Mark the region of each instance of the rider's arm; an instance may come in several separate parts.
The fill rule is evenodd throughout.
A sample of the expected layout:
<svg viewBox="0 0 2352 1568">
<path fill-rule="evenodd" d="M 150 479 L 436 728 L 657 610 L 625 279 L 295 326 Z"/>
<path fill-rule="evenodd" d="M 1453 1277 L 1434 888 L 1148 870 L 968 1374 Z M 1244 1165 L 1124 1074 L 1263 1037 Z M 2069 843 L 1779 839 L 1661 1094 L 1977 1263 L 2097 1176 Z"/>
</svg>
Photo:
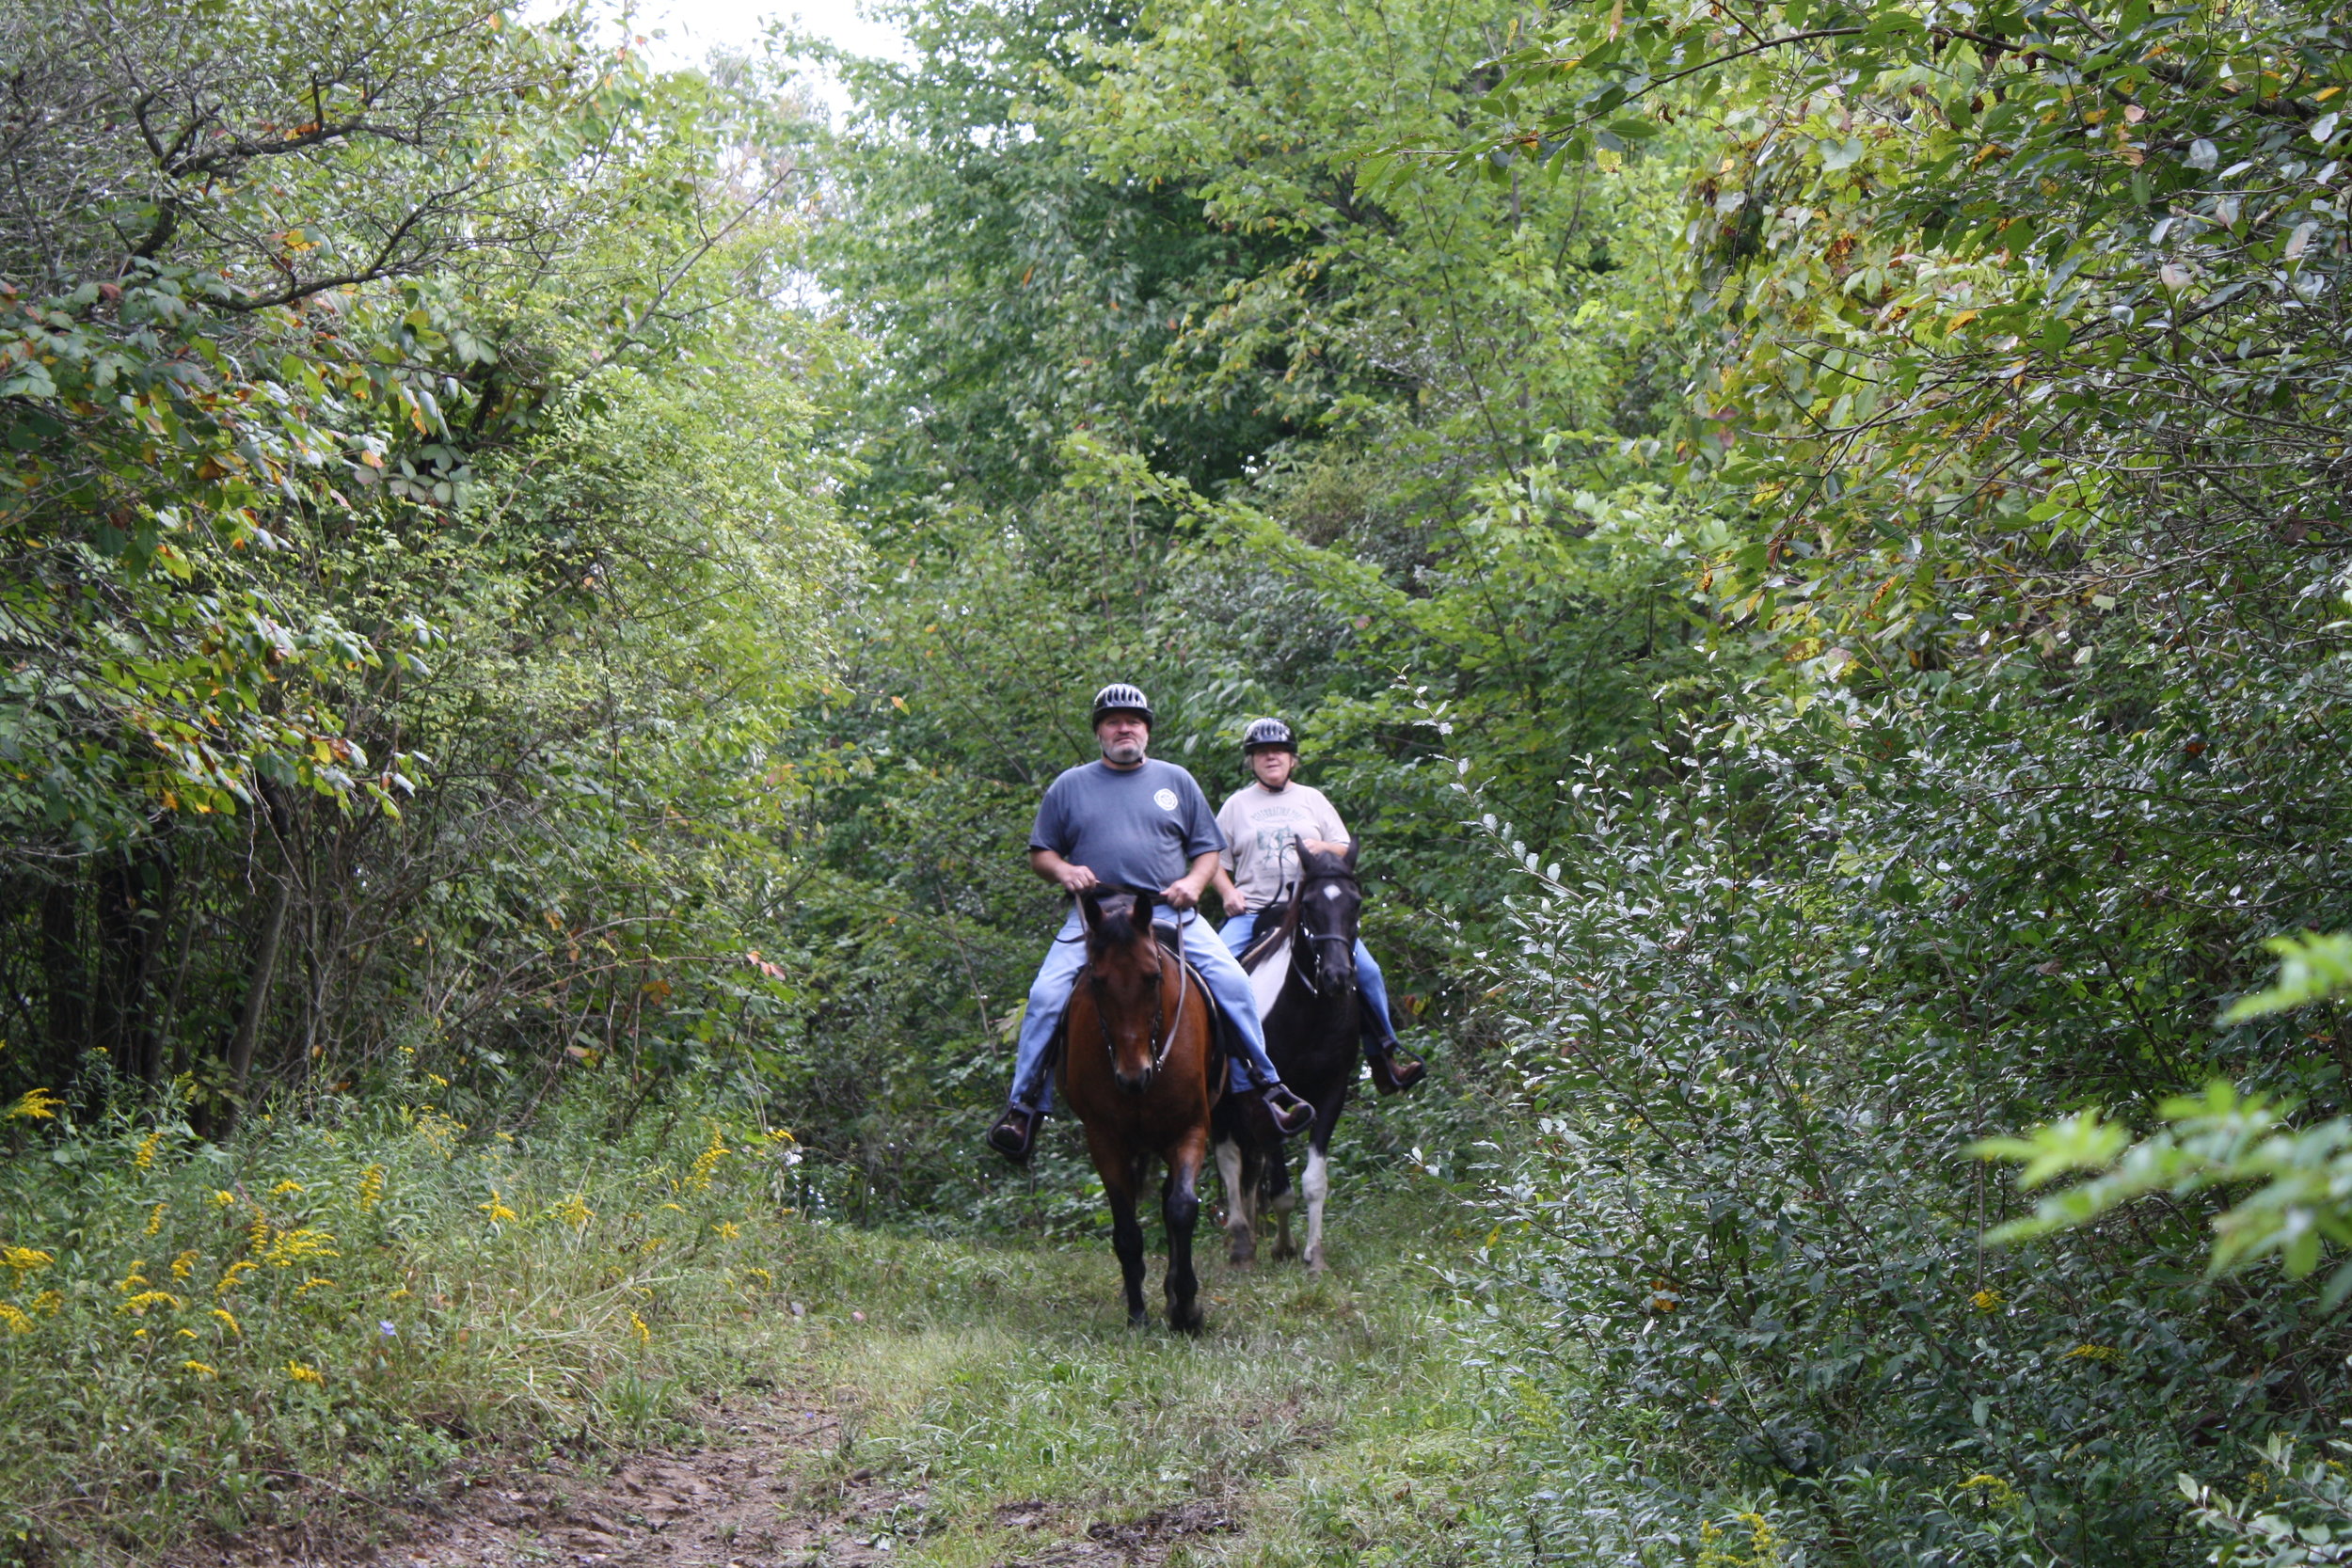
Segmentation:
<svg viewBox="0 0 2352 1568">
<path fill-rule="evenodd" d="M 1247 896 L 1235 885 L 1221 861 L 1213 879 L 1213 886 L 1219 895 L 1228 919 L 1248 911 Z"/>
<path fill-rule="evenodd" d="M 1197 905 L 1201 892 L 1220 867 L 1218 851 L 1209 850 L 1194 858 L 1186 874 L 1162 891 L 1162 898 L 1170 906 L 1179 910 L 1190 909 Z"/>
<path fill-rule="evenodd" d="M 1098 879 L 1089 867 L 1073 864 L 1052 849 L 1031 848 L 1029 856 L 1030 865 L 1040 877 L 1073 894 L 1098 885 Z"/>
</svg>

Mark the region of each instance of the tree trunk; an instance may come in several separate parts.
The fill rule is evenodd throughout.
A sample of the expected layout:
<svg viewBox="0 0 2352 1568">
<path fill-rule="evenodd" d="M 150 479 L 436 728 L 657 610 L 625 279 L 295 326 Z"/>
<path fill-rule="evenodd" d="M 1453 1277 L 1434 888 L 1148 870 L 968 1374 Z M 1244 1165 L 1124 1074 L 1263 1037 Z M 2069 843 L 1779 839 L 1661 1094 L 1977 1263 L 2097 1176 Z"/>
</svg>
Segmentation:
<svg viewBox="0 0 2352 1568">
<path fill-rule="evenodd" d="M 238 1023 L 225 1055 L 230 1085 L 230 1097 L 215 1136 L 227 1136 L 246 1104 L 254 1052 L 264 1022 L 294 889 L 294 866 L 288 839 L 289 818 L 275 789 L 263 782 L 260 793 L 267 809 L 265 819 L 278 845 L 278 871 L 253 958 L 248 985 Z"/>
<path fill-rule="evenodd" d="M 41 912 L 42 968 L 47 986 L 47 1031 L 36 1066 L 36 1076 L 51 1088 L 62 1088 L 72 1078 L 87 1045 L 88 1009 L 87 980 L 80 939 L 80 888 L 77 880 L 53 883 L 44 892 Z"/>
</svg>

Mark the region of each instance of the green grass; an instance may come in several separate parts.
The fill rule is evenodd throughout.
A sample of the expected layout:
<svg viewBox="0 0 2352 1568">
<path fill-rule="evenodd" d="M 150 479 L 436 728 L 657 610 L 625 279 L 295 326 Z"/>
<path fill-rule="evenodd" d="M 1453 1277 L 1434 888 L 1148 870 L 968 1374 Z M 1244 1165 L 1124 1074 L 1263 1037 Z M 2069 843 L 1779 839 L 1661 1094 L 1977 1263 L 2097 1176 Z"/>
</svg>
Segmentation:
<svg viewBox="0 0 2352 1568">
<path fill-rule="evenodd" d="M 1476 1392 L 1441 1324 L 1449 1298 L 1414 1249 L 1431 1246 L 1429 1197 L 1343 1180 L 1327 1276 L 1272 1262 L 1236 1273 L 1206 1227 L 1200 1246 L 1209 1328 L 1198 1340 L 1126 1328 L 1110 1247 L 1100 1239 L 954 1238 L 811 1222 L 793 1209 L 803 1191 L 788 1142 L 715 1117 L 648 1117 L 616 1141 L 584 1095 L 532 1137 L 474 1139 L 426 1103 L 413 1102 L 263 1122 L 226 1148 L 199 1143 L 178 1126 L 15 1124 L 15 1157 L 0 1160 L 0 1247 L 21 1248 L 0 1278 L 0 1562 L 99 1565 L 153 1560 L 166 1547 L 272 1523 L 363 1537 L 383 1502 L 416 1498 L 469 1466 L 564 1451 L 592 1469 L 632 1449 L 693 1443 L 703 1396 L 818 1396 L 845 1417 L 836 1447 L 806 1454 L 811 1507 L 859 1469 L 905 1497 L 890 1524 L 898 1560 L 946 1567 L 997 1562 L 1164 1509 L 1209 1504 L 1242 1528 L 1184 1537 L 1168 1561 L 1287 1564 L 1456 1561 L 1497 1464 L 1475 1418 Z M 1013 1503 L 1034 1503 L 1028 1529 L 1003 1521 Z"/>
<path fill-rule="evenodd" d="M 1405 1247 L 1425 1218 L 1422 1206 L 1391 1195 L 1340 1212 L 1332 1273 L 1311 1278 L 1291 1263 L 1228 1270 L 1218 1242 L 1202 1246 L 1209 1329 L 1197 1340 L 1125 1326 L 1108 1245 L 956 1245 L 870 1237 L 843 1238 L 864 1267 L 845 1266 L 839 1283 L 865 1303 L 867 1322 L 826 1349 L 823 1369 L 862 1401 L 868 1414 L 847 1463 L 865 1465 L 927 1499 L 898 1547 L 904 1561 L 952 1568 L 993 1562 L 1038 1544 L 1038 1534 L 998 1525 L 1003 1505 L 1035 1501 L 1070 1531 L 1204 1500 L 1220 1502 L 1244 1529 L 1188 1540 L 1176 1560 L 1276 1564 L 1434 1563 L 1465 1560 L 1464 1527 L 1490 1488 L 1491 1446 L 1475 1437 L 1474 1392 L 1440 1326 L 1441 1296 Z"/>
</svg>

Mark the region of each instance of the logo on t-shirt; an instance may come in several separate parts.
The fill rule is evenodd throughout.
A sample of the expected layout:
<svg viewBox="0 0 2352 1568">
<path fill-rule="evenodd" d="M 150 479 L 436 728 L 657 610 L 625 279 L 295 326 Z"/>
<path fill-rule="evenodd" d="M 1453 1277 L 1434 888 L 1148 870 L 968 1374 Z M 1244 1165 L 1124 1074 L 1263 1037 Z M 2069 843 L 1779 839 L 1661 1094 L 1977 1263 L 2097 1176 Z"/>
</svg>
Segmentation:
<svg viewBox="0 0 2352 1568">
<path fill-rule="evenodd" d="M 1164 787 L 1157 790 L 1152 798 L 1156 804 L 1165 811 L 1176 811 L 1179 802 L 1177 794 L 1171 789 Z"/>
</svg>

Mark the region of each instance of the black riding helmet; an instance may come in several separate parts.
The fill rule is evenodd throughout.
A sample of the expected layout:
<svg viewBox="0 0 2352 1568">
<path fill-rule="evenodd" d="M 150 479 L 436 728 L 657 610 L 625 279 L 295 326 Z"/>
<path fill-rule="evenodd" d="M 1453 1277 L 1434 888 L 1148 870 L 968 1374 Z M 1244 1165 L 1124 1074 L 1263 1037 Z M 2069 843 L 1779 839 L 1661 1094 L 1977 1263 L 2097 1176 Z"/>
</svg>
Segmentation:
<svg viewBox="0 0 2352 1568">
<path fill-rule="evenodd" d="M 1265 750 L 1289 752 L 1295 756 L 1297 749 L 1293 730 L 1279 719 L 1262 718 L 1252 721 L 1247 729 L 1243 743 L 1245 756 Z"/>
<path fill-rule="evenodd" d="M 1152 709 L 1143 691 L 1136 685 L 1116 681 L 1104 687 L 1094 697 L 1089 724 L 1098 724 L 1108 713 L 1128 711 L 1139 713 L 1148 726 L 1153 722 Z"/>
</svg>

